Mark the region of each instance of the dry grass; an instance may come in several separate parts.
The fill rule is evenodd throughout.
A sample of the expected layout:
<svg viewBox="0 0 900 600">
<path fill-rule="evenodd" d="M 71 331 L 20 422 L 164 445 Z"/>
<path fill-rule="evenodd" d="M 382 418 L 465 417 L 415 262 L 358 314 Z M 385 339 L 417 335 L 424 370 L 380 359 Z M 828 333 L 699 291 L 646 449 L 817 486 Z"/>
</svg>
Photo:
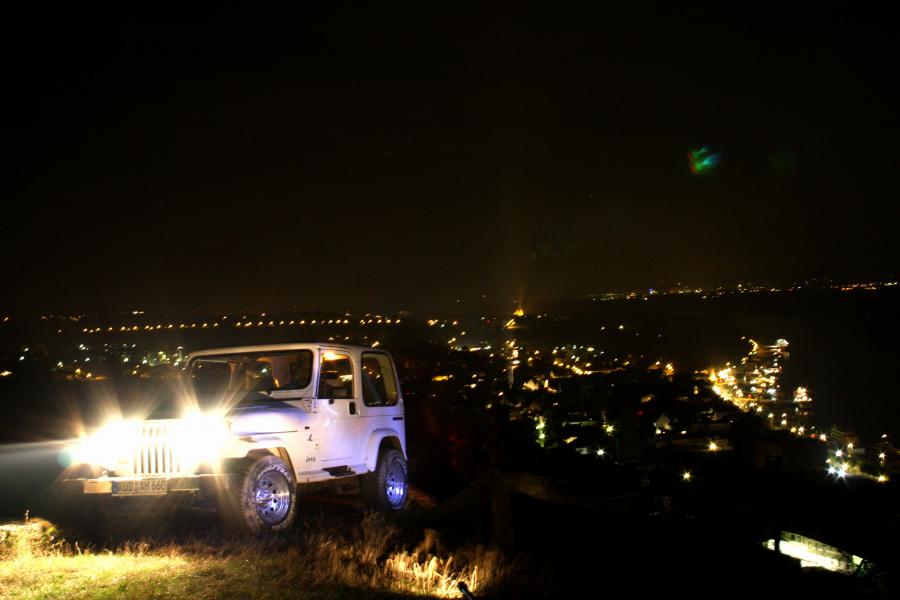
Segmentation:
<svg viewBox="0 0 900 600">
<path fill-rule="evenodd" d="M 141 598 L 188 597 L 193 599 L 218 598 L 347 598 L 460 597 L 456 583 L 464 581 L 473 592 L 490 592 L 505 583 L 513 570 L 497 553 L 476 547 L 445 556 L 431 533 L 415 548 L 407 546 L 401 531 L 374 516 L 366 516 L 357 526 L 339 530 L 317 522 L 303 528 L 295 535 L 270 540 L 233 542 L 216 540 L 192 540 L 178 545 L 142 543 L 121 546 L 111 550 L 88 550 L 58 540 L 47 522 L 32 521 L 4 526 L 0 531 L 0 595 L 4 598 Z"/>
</svg>

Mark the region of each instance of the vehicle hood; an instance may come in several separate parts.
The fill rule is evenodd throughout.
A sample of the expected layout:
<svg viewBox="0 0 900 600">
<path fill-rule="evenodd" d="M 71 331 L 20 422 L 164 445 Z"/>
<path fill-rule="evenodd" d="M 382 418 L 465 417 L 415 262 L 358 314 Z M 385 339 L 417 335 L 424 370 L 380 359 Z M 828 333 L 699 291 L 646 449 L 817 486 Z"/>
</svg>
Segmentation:
<svg viewBox="0 0 900 600">
<path fill-rule="evenodd" d="M 283 402 L 269 400 L 263 405 L 255 404 L 236 408 L 229 412 L 228 419 L 231 423 L 231 431 L 237 435 L 250 435 L 266 433 L 280 433 L 297 431 L 299 415 L 297 409 Z"/>
</svg>

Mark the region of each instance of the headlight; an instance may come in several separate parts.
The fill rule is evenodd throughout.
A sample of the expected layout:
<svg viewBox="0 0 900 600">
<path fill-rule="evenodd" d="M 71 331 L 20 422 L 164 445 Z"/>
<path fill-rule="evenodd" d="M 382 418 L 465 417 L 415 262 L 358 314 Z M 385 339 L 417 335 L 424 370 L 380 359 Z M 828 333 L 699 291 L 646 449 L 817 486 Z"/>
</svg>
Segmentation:
<svg viewBox="0 0 900 600">
<path fill-rule="evenodd" d="M 139 441 L 138 436 L 139 426 L 138 422 L 118 419 L 108 423 L 91 435 L 81 439 L 72 451 L 72 455 L 75 462 L 102 466 L 112 468 L 121 460 L 127 460 L 133 453 L 135 446 Z"/>
<path fill-rule="evenodd" d="M 175 436 L 175 442 L 185 466 L 192 469 L 202 464 L 214 464 L 221 459 L 222 453 L 230 437 L 230 426 L 222 417 L 215 415 L 206 415 L 195 413 L 179 421 Z"/>
</svg>

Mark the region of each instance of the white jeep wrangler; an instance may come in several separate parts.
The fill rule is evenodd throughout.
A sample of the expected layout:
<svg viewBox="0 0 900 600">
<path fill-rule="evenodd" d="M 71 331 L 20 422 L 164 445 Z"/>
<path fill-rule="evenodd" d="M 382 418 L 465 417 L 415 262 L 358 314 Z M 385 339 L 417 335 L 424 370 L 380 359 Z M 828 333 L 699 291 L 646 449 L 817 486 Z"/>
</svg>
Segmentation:
<svg viewBox="0 0 900 600">
<path fill-rule="evenodd" d="M 66 480 L 87 500 L 106 495 L 112 504 L 133 496 L 214 499 L 223 516 L 241 530 L 254 533 L 289 529 L 296 518 L 298 486 L 357 476 L 367 503 L 379 510 L 401 510 L 407 500 L 408 480 L 403 400 L 390 354 L 367 347 L 313 343 L 294 343 L 223 348 L 196 352 L 189 356 L 185 367 L 181 418 L 133 421 L 117 419 L 80 441 L 71 453 L 76 463 L 89 470 L 88 476 Z"/>
</svg>

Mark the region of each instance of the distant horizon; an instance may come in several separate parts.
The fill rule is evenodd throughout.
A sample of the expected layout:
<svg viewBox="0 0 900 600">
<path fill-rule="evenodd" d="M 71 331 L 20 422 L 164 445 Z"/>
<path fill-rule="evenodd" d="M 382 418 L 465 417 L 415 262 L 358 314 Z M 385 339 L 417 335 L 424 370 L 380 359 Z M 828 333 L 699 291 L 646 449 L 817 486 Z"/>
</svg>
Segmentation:
<svg viewBox="0 0 900 600">
<path fill-rule="evenodd" d="M 41 318 L 45 317 L 66 318 L 81 316 L 126 315 L 138 311 L 153 314 L 215 316 L 259 315 L 266 312 L 275 315 L 299 314 L 303 313 L 335 316 L 350 313 L 358 316 L 369 313 L 395 316 L 404 313 L 419 317 L 428 317 L 428 311 L 434 312 L 447 311 L 455 305 L 459 308 L 476 306 L 509 307 L 509 314 L 522 307 L 528 315 L 534 313 L 527 301 L 476 296 L 467 298 L 454 298 L 438 306 L 430 307 L 388 306 L 388 301 L 379 306 L 367 306 L 332 308 L 322 305 L 308 305 L 274 306 L 257 308 L 241 307 L 223 308 L 219 310 L 211 308 L 194 308 L 177 310 L 166 307 L 148 305 L 116 308 L 67 310 L 61 308 L 34 312 L 0 309 L 0 326 L 7 317 Z M 699 289 L 706 292 L 719 291 L 738 291 L 742 288 L 777 292 L 786 291 L 792 288 L 807 286 L 810 291 L 828 291 L 839 285 L 847 287 L 875 285 L 882 286 L 876 289 L 888 289 L 898 284 L 898 278 L 893 274 L 885 274 L 879 277 L 855 278 L 830 275 L 812 276 L 799 280 L 740 280 L 732 282 L 701 283 L 691 282 L 674 282 L 664 287 L 649 286 L 641 288 L 606 290 L 565 298 L 546 299 L 541 303 L 544 307 L 539 312 L 570 303 L 590 303 L 599 300 L 626 300 L 630 297 L 649 297 L 651 291 L 660 296 L 669 295 L 670 290 L 679 289 L 688 292 Z M 860 292 L 869 288 L 859 287 Z"/>
</svg>

